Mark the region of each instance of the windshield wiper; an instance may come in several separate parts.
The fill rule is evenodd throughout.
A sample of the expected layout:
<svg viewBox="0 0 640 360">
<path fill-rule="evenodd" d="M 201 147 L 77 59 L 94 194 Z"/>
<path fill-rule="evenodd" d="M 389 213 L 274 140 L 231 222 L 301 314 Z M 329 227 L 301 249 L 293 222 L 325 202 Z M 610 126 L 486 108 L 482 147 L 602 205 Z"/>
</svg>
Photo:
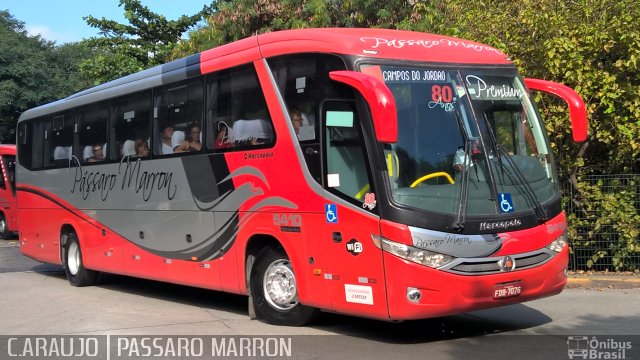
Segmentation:
<svg viewBox="0 0 640 360">
<path fill-rule="evenodd" d="M 504 148 L 501 144 L 497 144 L 496 147 L 503 155 L 510 167 L 513 168 L 516 175 L 525 189 L 525 193 L 530 202 L 533 204 L 535 213 L 538 218 L 540 223 L 544 222 L 548 220 L 546 212 L 542 206 L 535 192 L 531 186 L 513 160 L 507 153 Z"/>
<path fill-rule="evenodd" d="M 520 170 L 516 165 L 513 160 L 504 149 L 502 145 L 497 143 L 497 139 L 485 112 L 483 115 L 483 119 L 491 137 L 494 147 L 499 166 L 503 170 L 504 165 L 502 161 L 502 156 L 513 170 L 520 183 L 525 189 L 524 193 L 527 198 L 533 205 L 536 216 L 539 220 L 539 222 L 543 222 L 547 220 L 547 215 L 540 203 L 535 192 Z M 502 180 L 504 183 L 504 170 L 502 173 Z"/>
<path fill-rule="evenodd" d="M 468 166 L 471 162 L 471 157 L 470 153 L 471 149 L 471 143 L 465 130 L 463 122 L 457 109 L 456 108 L 455 113 L 457 122 L 464 140 L 464 155 L 461 167 L 461 188 L 460 200 L 458 206 L 457 217 L 452 227 L 457 231 L 462 231 L 464 228 L 466 217 L 466 210 L 468 199 Z"/>
</svg>

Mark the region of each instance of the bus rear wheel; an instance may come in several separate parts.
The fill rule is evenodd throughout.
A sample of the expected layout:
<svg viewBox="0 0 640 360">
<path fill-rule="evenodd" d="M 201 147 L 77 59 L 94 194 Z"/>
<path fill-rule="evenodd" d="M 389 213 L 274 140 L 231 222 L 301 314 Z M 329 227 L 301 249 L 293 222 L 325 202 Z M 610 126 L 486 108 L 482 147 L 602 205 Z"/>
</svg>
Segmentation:
<svg viewBox="0 0 640 360">
<path fill-rule="evenodd" d="M 76 233 L 72 231 L 61 235 L 61 243 L 64 244 L 63 251 L 63 259 L 66 277 L 72 286 L 80 287 L 92 285 L 96 282 L 98 272 L 84 268 L 81 249 Z"/>
<path fill-rule="evenodd" d="M 254 308 L 257 317 L 271 324 L 293 326 L 301 326 L 312 320 L 318 313 L 317 309 L 302 305 L 298 299 L 296 278 L 290 261 L 283 251 L 268 246 L 259 253 L 251 273 L 250 285 Z"/>
</svg>

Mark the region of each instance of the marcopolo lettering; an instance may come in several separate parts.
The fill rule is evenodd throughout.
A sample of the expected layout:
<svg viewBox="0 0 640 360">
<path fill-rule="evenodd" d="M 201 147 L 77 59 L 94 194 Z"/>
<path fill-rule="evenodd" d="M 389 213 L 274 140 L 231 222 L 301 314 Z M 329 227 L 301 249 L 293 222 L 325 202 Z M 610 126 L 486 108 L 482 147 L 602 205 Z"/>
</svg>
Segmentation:
<svg viewBox="0 0 640 360">
<path fill-rule="evenodd" d="M 244 155 L 244 159 L 247 160 L 259 159 L 270 158 L 274 156 L 274 154 L 271 150 L 270 152 L 256 153 L 247 153 Z"/>
<path fill-rule="evenodd" d="M 522 225 L 522 221 L 519 219 L 511 219 L 511 220 L 491 222 L 481 222 L 479 228 L 479 230 L 483 231 L 486 230 L 490 230 L 505 229 L 520 226 Z"/>
</svg>

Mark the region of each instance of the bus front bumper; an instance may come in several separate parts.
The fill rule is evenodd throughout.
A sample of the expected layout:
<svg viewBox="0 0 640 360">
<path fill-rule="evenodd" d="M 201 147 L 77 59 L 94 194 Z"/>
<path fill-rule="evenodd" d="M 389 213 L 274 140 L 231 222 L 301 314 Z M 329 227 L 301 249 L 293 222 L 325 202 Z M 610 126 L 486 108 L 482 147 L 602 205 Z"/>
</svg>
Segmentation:
<svg viewBox="0 0 640 360">
<path fill-rule="evenodd" d="M 394 321 L 430 318 L 519 303 L 560 293 L 566 284 L 566 272 L 568 264 L 568 247 L 543 264 L 529 269 L 486 275 L 460 275 L 430 268 L 401 259 L 388 253 L 384 253 L 384 259 L 387 282 L 389 318 Z M 413 296 L 407 296 L 411 292 Z"/>
</svg>

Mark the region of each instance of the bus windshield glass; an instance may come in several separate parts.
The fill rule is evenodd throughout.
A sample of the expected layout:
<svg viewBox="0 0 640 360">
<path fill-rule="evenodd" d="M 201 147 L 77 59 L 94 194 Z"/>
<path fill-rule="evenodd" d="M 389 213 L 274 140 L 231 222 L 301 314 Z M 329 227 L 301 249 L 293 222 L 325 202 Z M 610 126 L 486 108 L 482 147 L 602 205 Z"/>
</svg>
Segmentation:
<svg viewBox="0 0 640 360">
<path fill-rule="evenodd" d="M 361 67 L 363 72 L 382 77 L 394 95 L 398 114 L 398 143 L 384 145 L 385 161 L 389 170 L 392 199 L 399 205 L 436 212 L 453 214 L 489 215 L 541 209 L 540 204 L 550 200 L 558 190 L 554 162 L 541 121 L 516 70 L 511 68 L 474 68 L 455 69 L 430 66 L 369 66 Z"/>
</svg>

